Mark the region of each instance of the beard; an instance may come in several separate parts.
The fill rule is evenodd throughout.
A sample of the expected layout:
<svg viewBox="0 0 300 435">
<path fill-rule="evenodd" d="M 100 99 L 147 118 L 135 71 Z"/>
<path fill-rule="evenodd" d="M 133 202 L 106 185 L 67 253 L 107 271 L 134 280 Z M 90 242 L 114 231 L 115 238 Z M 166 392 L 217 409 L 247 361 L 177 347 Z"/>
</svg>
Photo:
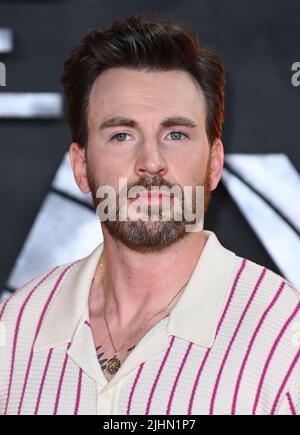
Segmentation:
<svg viewBox="0 0 300 435">
<path fill-rule="evenodd" d="M 196 217 L 192 220 L 186 220 L 185 213 L 182 216 L 181 220 L 176 220 L 174 214 L 167 221 L 161 220 L 162 216 L 161 205 L 158 211 L 159 220 L 120 220 L 119 193 L 116 196 L 116 203 L 115 207 L 116 215 L 116 219 L 112 220 L 109 219 L 102 222 L 105 226 L 112 237 L 131 249 L 141 253 L 158 252 L 172 245 L 187 236 L 189 233 L 186 229 L 186 225 L 194 225 L 202 219 L 208 207 L 210 201 L 211 195 L 209 171 L 209 160 L 205 178 L 196 186 L 203 186 L 204 193 L 202 196 L 202 201 L 201 216 L 196 215 L 196 197 L 195 186 L 193 186 L 192 193 L 192 199 L 190 203 L 189 210 Z M 152 186 L 159 187 L 165 186 L 171 189 L 174 185 L 182 191 L 182 199 L 179 208 L 184 211 L 185 199 L 184 191 L 181 186 L 172 184 L 162 178 L 158 173 L 152 176 L 147 175 L 142 177 L 135 183 L 128 184 L 127 196 L 129 190 L 135 186 L 141 186 L 150 191 Z M 101 201 L 96 195 L 98 187 L 95 180 L 87 162 L 87 177 L 93 200 L 95 211 Z M 148 216 L 150 216 L 151 206 L 148 206 Z M 175 207 L 173 202 L 173 209 Z"/>
</svg>

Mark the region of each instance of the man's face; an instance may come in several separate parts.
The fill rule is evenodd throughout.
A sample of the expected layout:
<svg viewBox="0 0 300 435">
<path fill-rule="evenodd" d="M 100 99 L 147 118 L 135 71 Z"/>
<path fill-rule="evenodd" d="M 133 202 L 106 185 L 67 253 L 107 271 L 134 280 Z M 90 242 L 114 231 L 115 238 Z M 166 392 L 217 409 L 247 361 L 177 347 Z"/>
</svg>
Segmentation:
<svg viewBox="0 0 300 435">
<path fill-rule="evenodd" d="M 206 113 L 204 97 L 197 83 L 187 72 L 179 70 L 152 72 L 141 71 L 125 68 L 115 68 L 104 71 L 95 81 L 90 95 L 87 118 L 88 134 L 88 144 L 86 154 L 86 172 L 88 185 L 93 195 L 94 205 L 97 206 L 100 200 L 95 196 L 99 186 L 110 185 L 119 193 L 119 178 L 126 178 L 128 188 L 139 185 L 151 191 L 151 186 L 179 186 L 183 191 L 185 186 L 193 186 L 193 201 L 191 207 L 195 213 L 195 186 L 205 186 L 204 205 L 206 211 L 209 201 L 211 188 L 210 165 L 210 147 L 206 133 Z M 169 221 L 151 221 L 149 213 L 149 220 L 104 221 L 103 223 L 111 235 L 129 247 L 142 252 L 157 251 L 187 236 L 186 220 L 176 221 L 173 216 Z M 181 204 L 171 198 L 170 202 L 173 212 L 184 205 L 184 196 Z M 158 200 L 146 198 L 147 206 Z M 132 203 L 133 199 L 128 199 L 128 207 Z M 117 218 L 120 213 L 117 206 Z"/>
</svg>

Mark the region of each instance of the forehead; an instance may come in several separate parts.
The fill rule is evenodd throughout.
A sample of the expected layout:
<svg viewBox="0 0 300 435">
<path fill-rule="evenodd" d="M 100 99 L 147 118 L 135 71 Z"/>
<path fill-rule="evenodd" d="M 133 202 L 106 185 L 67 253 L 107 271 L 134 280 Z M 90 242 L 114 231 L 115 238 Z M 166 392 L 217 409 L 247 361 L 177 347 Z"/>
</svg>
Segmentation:
<svg viewBox="0 0 300 435">
<path fill-rule="evenodd" d="M 89 99 L 89 119 L 94 118 L 98 121 L 112 115 L 130 115 L 145 113 L 154 116 L 166 116 L 179 113 L 191 117 L 195 122 L 204 117 L 205 111 L 205 99 L 199 85 L 194 78 L 188 72 L 180 70 L 162 71 L 140 71 L 127 68 L 119 67 L 109 69 L 100 74 L 93 84 Z"/>
</svg>

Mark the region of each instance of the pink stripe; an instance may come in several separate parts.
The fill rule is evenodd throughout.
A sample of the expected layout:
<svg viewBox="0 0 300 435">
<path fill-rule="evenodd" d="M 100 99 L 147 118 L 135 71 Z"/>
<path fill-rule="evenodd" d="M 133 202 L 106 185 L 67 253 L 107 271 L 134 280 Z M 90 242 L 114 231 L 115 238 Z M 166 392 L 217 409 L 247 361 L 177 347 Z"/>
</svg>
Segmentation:
<svg viewBox="0 0 300 435">
<path fill-rule="evenodd" d="M 9 300 L 11 299 L 9 299 L 5 301 L 2 307 L 0 314 L 0 322 L 2 318 L 2 316 L 3 316 L 7 305 Z"/>
<path fill-rule="evenodd" d="M 80 367 L 78 379 L 77 392 L 76 402 L 75 406 L 74 415 L 78 415 L 79 406 L 80 404 L 81 395 L 82 377 L 83 371 Z"/>
<path fill-rule="evenodd" d="M 199 381 L 205 366 L 210 353 L 210 349 L 209 348 L 205 355 L 198 371 L 193 387 L 190 399 L 188 408 L 187 415 L 191 415 L 194 401 L 194 399 Z"/>
<path fill-rule="evenodd" d="M 183 360 L 181 364 L 174 383 L 173 386 L 169 400 L 167 408 L 166 415 L 169 415 L 170 413 L 173 399 L 178 383 L 184 366 L 188 356 L 192 347 L 193 343 L 191 342 L 188 347 L 185 353 Z"/>
<path fill-rule="evenodd" d="M 28 380 L 30 372 L 33 356 L 33 352 L 34 344 L 38 335 L 45 315 L 49 305 L 51 302 L 61 281 L 68 270 L 80 260 L 79 260 L 66 267 L 59 277 L 49 296 L 41 314 L 36 330 L 35 335 L 29 359 L 27 366 L 26 372 L 21 398 L 19 404 L 18 411 L 18 415 L 20 415 L 24 398 Z"/>
<path fill-rule="evenodd" d="M 215 402 L 222 375 L 232 347 L 237 337 L 246 316 L 255 297 L 257 293 L 259 287 L 264 278 L 266 273 L 266 269 L 264 267 L 259 278 L 249 299 L 236 328 L 233 335 L 227 348 L 217 376 L 211 400 L 210 407 L 210 415 L 214 415 L 214 410 Z"/>
<path fill-rule="evenodd" d="M 276 411 L 277 406 L 283 391 L 297 363 L 300 358 L 300 350 L 299 350 L 296 355 L 292 362 L 292 363 L 280 387 L 277 394 L 272 407 L 271 411 L 271 415 L 274 415 Z"/>
<path fill-rule="evenodd" d="M 0 320 L 1 320 L 7 305 L 16 294 L 17 294 L 27 286 L 28 286 L 37 278 L 34 278 L 32 279 L 26 283 L 21 287 L 13 292 L 5 301 L 0 312 Z M 1 305 L 1 301 L 0 303 Z"/>
<path fill-rule="evenodd" d="M 142 363 L 140 366 L 134 382 L 131 390 L 127 406 L 127 415 L 130 415 L 131 410 L 131 406 L 133 398 L 135 392 L 136 386 L 140 377 L 141 373 L 145 363 Z M 170 314 L 167 314 L 164 318 L 164 319 L 170 316 Z"/>
<path fill-rule="evenodd" d="M 290 393 L 288 392 L 286 395 L 289 405 L 292 415 L 296 416 L 297 414 L 296 409 L 295 407 Z"/>
<path fill-rule="evenodd" d="M 224 321 L 230 306 L 236 290 L 239 279 L 247 264 L 247 260 L 244 258 L 242 264 L 236 276 L 232 287 L 231 292 L 220 320 L 217 329 L 216 334 L 216 338 L 219 333 Z M 195 396 L 199 381 L 209 356 L 212 348 L 207 350 L 205 355 L 196 377 L 193 387 L 190 399 L 188 408 L 187 415 L 191 415 Z"/>
<path fill-rule="evenodd" d="M 67 348 L 66 354 L 64 360 L 62 370 L 59 381 L 55 404 L 53 415 L 57 415 L 58 408 L 61 394 L 61 391 L 63 383 L 65 373 L 68 360 L 68 355 L 67 351 L 69 350 L 71 343 L 72 342 L 69 342 Z"/>
<path fill-rule="evenodd" d="M 133 396 L 135 392 L 136 386 L 141 374 L 143 368 L 145 363 L 142 363 L 139 367 L 139 369 L 132 387 L 129 398 L 127 406 L 127 415 L 130 415 L 131 411 L 131 407 Z"/>
<path fill-rule="evenodd" d="M 296 315 L 299 310 L 300 306 L 300 302 L 293 312 L 284 325 L 276 339 L 272 347 L 265 364 L 264 367 L 260 380 L 253 407 L 252 414 L 255 415 L 257 410 L 258 405 L 260 398 L 263 385 L 266 375 L 268 369 L 273 356 L 276 351 L 278 345 L 289 325 L 292 321 Z"/>
<path fill-rule="evenodd" d="M 27 304 L 31 298 L 34 293 L 39 287 L 57 268 L 54 268 L 42 278 L 39 282 L 30 292 L 22 305 L 18 315 L 15 330 L 13 342 L 12 357 L 11 359 L 10 372 L 8 390 L 6 401 L 5 410 L 5 416 L 7 413 L 8 407 L 11 393 L 11 389 L 13 380 L 14 368 L 15 363 L 16 351 L 17 344 L 19 331 L 22 318 Z"/>
<path fill-rule="evenodd" d="M 257 336 L 266 318 L 273 307 L 276 303 L 279 297 L 280 296 L 285 285 L 285 282 L 282 282 L 275 296 L 270 304 L 264 313 L 259 322 L 252 337 L 250 342 L 242 364 L 238 377 L 234 393 L 232 408 L 231 414 L 235 416 L 237 406 L 238 396 L 242 379 L 246 365 L 250 356 L 251 351 Z"/>
<path fill-rule="evenodd" d="M 39 408 L 42 394 L 43 389 L 46 377 L 52 354 L 53 349 L 50 349 L 47 359 L 43 374 L 43 375 L 40 386 L 37 400 L 35 410 L 34 415 L 38 415 Z"/>
<path fill-rule="evenodd" d="M 145 415 L 148 415 L 149 414 L 152 401 L 154 394 L 156 388 L 163 370 L 169 355 L 175 339 L 175 336 L 172 336 L 172 337 L 169 348 L 168 349 L 161 364 L 158 372 L 154 382 L 149 396 L 147 405 L 145 413 Z"/>
</svg>

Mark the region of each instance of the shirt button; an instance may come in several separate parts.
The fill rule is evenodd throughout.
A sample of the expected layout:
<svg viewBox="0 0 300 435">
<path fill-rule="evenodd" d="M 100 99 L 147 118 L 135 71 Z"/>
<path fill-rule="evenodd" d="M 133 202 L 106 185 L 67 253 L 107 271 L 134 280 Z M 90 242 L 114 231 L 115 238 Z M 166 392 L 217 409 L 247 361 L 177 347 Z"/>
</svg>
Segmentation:
<svg viewBox="0 0 300 435">
<path fill-rule="evenodd" d="M 103 396 L 102 396 L 104 400 L 108 400 L 112 397 L 111 396 L 109 392 L 107 392 L 103 393 Z"/>
</svg>

